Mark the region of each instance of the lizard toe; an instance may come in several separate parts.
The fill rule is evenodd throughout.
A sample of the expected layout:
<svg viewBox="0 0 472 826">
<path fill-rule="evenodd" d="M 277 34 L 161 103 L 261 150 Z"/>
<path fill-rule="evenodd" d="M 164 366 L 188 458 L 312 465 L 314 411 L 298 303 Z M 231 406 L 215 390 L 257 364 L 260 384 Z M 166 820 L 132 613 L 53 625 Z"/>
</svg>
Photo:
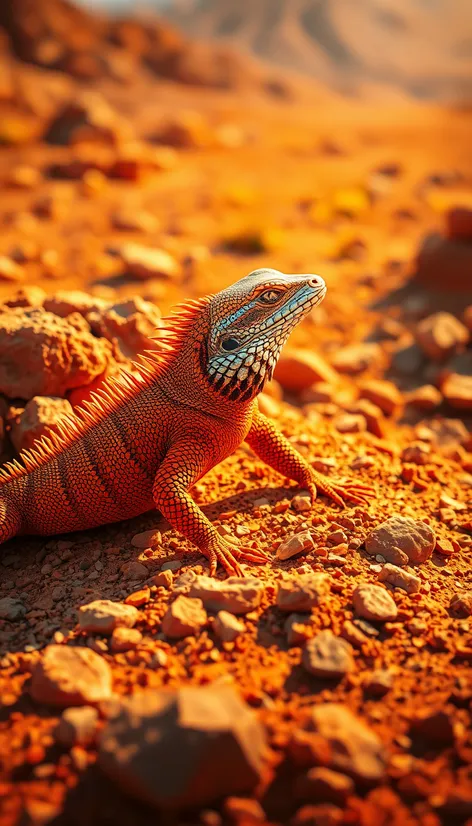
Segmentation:
<svg viewBox="0 0 472 826">
<path fill-rule="evenodd" d="M 347 502 L 363 506 L 367 506 L 370 504 L 370 500 L 373 496 L 373 492 L 367 491 L 362 488 L 360 488 L 355 484 L 348 483 L 336 485 L 334 488 L 335 492 Z M 342 505 L 345 505 L 344 500 Z"/>
<path fill-rule="evenodd" d="M 343 496 L 346 494 L 342 486 L 337 485 L 335 486 L 330 486 L 321 492 L 337 504 L 344 508 L 345 506 L 345 502 Z"/>
<path fill-rule="evenodd" d="M 240 566 L 235 555 L 235 549 L 231 547 L 231 549 L 225 541 L 220 541 L 215 549 L 215 553 L 218 560 L 222 566 L 229 575 L 244 576 L 244 572 Z"/>
<path fill-rule="evenodd" d="M 236 558 L 237 559 L 244 562 L 251 562 L 261 564 L 267 564 L 270 560 L 270 556 L 266 553 L 258 549 L 245 549 L 241 549 L 233 550 L 233 553 Z"/>
<path fill-rule="evenodd" d="M 227 545 L 229 545 L 229 549 L 232 556 L 237 560 L 244 562 L 250 562 L 264 564 L 270 561 L 270 556 L 265 552 L 259 549 L 241 547 L 238 540 L 233 537 L 224 537 L 223 542 Z"/>
</svg>

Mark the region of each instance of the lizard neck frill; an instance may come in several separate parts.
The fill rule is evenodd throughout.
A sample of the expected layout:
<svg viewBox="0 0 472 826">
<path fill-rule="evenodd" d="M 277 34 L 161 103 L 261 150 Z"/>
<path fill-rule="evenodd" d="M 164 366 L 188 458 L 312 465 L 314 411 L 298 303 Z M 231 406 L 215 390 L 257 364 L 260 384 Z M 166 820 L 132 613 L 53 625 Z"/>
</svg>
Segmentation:
<svg viewBox="0 0 472 826">
<path fill-rule="evenodd" d="M 161 339 L 161 329 L 157 340 L 166 344 L 169 340 L 172 344 L 172 351 L 167 358 L 167 369 L 160 372 L 156 379 L 157 386 L 175 403 L 224 419 L 233 419 L 249 407 L 250 400 L 242 398 L 238 392 L 237 397 L 221 391 L 221 387 L 211 378 L 209 371 L 208 343 L 210 336 L 211 323 L 209 308 L 209 301 L 202 300 L 195 309 L 191 324 L 185 329 L 181 326 L 181 316 L 179 312 L 179 329 L 176 335 L 174 321 L 172 321 L 172 331 L 170 337 L 166 334 Z"/>
<path fill-rule="evenodd" d="M 211 365 L 207 374 L 208 382 L 215 392 L 230 402 L 237 402 L 242 403 L 249 402 L 262 391 L 265 383 L 271 379 L 281 348 L 275 347 L 271 349 L 267 348 L 260 353 L 249 351 L 244 355 L 241 362 L 237 364 L 229 358 L 221 360 L 218 364 Z"/>
</svg>

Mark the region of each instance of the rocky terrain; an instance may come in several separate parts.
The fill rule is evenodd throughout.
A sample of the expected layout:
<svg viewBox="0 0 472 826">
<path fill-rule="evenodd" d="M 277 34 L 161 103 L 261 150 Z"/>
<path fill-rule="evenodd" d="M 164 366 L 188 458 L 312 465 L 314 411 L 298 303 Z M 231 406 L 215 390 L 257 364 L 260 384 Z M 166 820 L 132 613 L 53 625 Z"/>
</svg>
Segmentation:
<svg viewBox="0 0 472 826">
<path fill-rule="evenodd" d="M 176 0 L 165 7 L 165 13 L 194 36 L 227 42 L 279 64 L 316 77 L 346 93 L 358 95 L 361 84 L 381 83 L 419 98 L 469 101 L 471 93 L 472 59 L 470 32 L 470 13 L 467 0 L 425 2 L 421 0 L 330 0 L 258 0 L 257 4 L 249 0 Z"/>
<path fill-rule="evenodd" d="M 222 532 L 273 554 L 269 566 L 247 566 L 243 578 L 209 578 L 206 560 L 153 511 L 134 520 L 78 534 L 13 540 L 0 549 L 0 824 L 145 825 L 161 821 L 218 826 L 266 823 L 300 826 L 470 826 L 472 819 L 470 687 L 472 588 L 472 208 L 471 113 L 466 108 L 384 100 L 380 93 L 356 102 L 215 47 L 192 43 L 163 23 L 101 20 L 63 2 L 4 2 L 0 10 L 0 442 L 2 461 L 12 460 L 144 349 L 158 345 L 161 319 L 176 301 L 216 291 L 259 266 L 322 274 L 329 288 L 325 302 L 294 332 L 260 405 L 316 469 L 332 478 L 359 478 L 376 489 L 370 506 L 341 509 L 321 497 L 311 509 L 306 493 L 262 464 L 245 445 L 198 483 L 191 493 Z"/>
</svg>

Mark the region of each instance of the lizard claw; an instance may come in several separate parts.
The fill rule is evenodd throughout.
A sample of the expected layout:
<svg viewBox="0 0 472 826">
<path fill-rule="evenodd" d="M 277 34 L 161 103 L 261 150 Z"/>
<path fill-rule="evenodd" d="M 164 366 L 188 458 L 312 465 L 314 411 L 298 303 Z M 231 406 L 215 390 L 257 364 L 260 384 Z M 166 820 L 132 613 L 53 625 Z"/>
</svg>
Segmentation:
<svg viewBox="0 0 472 826">
<path fill-rule="evenodd" d="M 316 483 L 310 484 L 310 492 L 312 500 L 316 498 L 317 488 L 322 493 L 342 507 L 346 507 L 346 502 L 350 502 L 354 504 L 365 506 L 369 506 L 369 500 L 375 496 L 375 489 L 371 486 L 355 482 L 337 483 L 332 484 L 322 478 L 317 478 Z"/>
<path fill-rule="evenodd" d="M 230 537 L 225 537 L 225 541 L 231 544 L 231 551 L 234 557 L 242 561 L 253 562 L 261 564 L 264 564 L 270 561 L 270 556 L 265 552 L 259 549 L 245 548 L 241 548 L 237 539 Z"/>
<path fill-rule="evenodd" d="M 234 549 L 233 553 L 236 558 L 242 561 L 252 562 L 260 564 L 264 564 L 270 562 L 270 556 L 266 553 L 258 549 Z"/>
<path fill-rule="evenodd" d="M 375 496 L 375 490 L 369 486 L 361 485 L 354 483 L 347 483 L 336 487 L 342 489 L 345 499 L 356 504 L 368 506 L 370 504 L 370 500 Z"/>
<path fill-rule="evenodd" d="M 202 552 L 209 558 L 210 564 L 210 575 L 215 576 L 218 561 L 229 575 L 243 577 L 246 575 L 238 562 L 251 562 L 261 564 L 267 563 L 270 558 L 265 552 L 259 550 L 239 548 L 235 542 L 219 536 L 212 544 L 211 548 L 207 551 Z"/>
</svg>

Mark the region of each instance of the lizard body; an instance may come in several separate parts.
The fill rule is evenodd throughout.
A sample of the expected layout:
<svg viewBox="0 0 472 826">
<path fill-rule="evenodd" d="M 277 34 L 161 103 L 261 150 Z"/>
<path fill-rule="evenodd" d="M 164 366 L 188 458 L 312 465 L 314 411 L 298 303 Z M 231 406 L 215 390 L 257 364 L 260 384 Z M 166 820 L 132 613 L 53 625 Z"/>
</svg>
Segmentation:
<svg viewBox="0 0 472 826">
<path fill-rule="evenodd" d="M 117 379 L 109 379 L 87 404 L 59 422 L 58 431 L 38 441 L 32 450 L 21 453 L 22 464 L 14 461 L 0 471 L 0 543 L 18 534 L 48 535 L 86 529 L 132 517 L 155 507 L 208 557 L 213 574 L 219 561 L 229 573 L 241 573 L 239 561 L 265 562 L 268 558 L 262 551 L 245 550 L 222 538 L 188 493 L 190 487 L 245 440 L 264 461 L 307 488 L 314 500 L 317 488 L 340 504 L 344 498 L 361 503 L 369 492 L 365 485 L 334 485 L 318 474 L 259 411 L 256 397 L 272 373 L 282 347 L 293 327 L 326 295 L 323 279 L 310 275 L 284 275 L 274 270 L 257 270 L 218 294 L 181 305 L 178 313 L 169 319 L 164 336 L 166 350 L 156 349 L 141 357 L 134 373 L 125 372 Z"/>
</svg>

